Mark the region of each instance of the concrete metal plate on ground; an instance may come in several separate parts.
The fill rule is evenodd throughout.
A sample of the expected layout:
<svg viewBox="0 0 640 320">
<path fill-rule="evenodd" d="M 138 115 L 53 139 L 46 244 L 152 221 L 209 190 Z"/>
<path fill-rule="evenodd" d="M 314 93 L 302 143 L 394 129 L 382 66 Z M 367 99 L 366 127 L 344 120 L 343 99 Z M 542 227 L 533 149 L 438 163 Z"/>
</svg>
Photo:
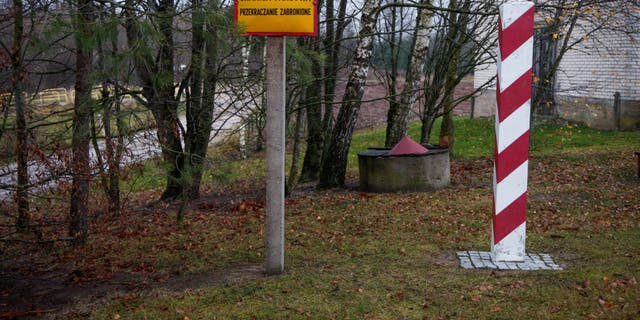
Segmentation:
<svg viewBox="0 0 640 320">
<path fill-rule="evenodd" d="M 461 251 L 456 253 L 460 262 L 460 266 L 465 269 L 484 269 L 507 270 L 563 270 L 558 264 L 557 265 L 549 254 L 526 253 L 525 257 L 523 262 L 496 262 L 492 261 L 490 252 L 470 251 Z"/>
</svg>

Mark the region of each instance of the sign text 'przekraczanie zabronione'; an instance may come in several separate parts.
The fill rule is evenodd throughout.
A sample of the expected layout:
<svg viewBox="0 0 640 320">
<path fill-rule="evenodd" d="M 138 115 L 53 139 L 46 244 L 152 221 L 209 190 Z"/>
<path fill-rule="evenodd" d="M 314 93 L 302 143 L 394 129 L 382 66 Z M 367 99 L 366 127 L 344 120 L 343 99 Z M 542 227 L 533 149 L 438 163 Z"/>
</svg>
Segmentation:
<svg viewBox="0 0 640 320">
<path fill-rule="evenodd" d="M 256 35 L 279 36 L 291 35 L 304 36 L 316 36 L 318 31 L 317 10 L 317 4 L 316 0 L 235 0 L 235 5 L 234 14 L 236 22 L 240 25 L 246 35 Z"/>
</svg>

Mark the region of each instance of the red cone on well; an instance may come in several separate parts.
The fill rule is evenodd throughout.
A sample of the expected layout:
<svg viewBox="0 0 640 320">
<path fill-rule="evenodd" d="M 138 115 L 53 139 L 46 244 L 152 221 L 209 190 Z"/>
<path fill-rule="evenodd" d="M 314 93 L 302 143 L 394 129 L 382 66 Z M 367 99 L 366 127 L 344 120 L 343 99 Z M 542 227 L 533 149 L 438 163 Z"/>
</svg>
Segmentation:
<svg viewBox="0 0 640 320">
<path fill-rule="evenodd" d="M 419 144 L 413 140 L 409 136 L 405 136 L 390 150 L 388 154 L 393 156 L 402 155 L 414 155 L 423 154 L 429 151 L 428 149 Z"/>
</svg>

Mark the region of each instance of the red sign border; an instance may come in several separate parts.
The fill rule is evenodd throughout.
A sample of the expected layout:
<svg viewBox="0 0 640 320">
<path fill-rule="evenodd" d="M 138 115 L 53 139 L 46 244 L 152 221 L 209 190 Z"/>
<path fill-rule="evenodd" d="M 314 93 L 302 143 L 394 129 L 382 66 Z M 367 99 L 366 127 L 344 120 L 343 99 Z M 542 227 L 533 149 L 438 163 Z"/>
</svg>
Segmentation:
<svg viewBox="0 0 640 320">
<path fill-rule="evenodd" d="M 246 36 L 254 36 L 252 35 L 261 36 L 318 36 L 318 15 L 319 17 L 318 8 L 318 0 L 313 0 L 314 16 L 314 32 L 242 32 Z M 234 0 L 234 20 L 237 25 L 238 22 L 238 0 Z"/>
</svg>

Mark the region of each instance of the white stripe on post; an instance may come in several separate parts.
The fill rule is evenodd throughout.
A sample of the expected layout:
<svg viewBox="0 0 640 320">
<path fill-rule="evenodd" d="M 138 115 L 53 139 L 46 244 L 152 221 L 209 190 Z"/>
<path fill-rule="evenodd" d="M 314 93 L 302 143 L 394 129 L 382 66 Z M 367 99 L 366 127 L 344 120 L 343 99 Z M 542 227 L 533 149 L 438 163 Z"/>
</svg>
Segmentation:
<svg viewBox="0 0 640 320">
<path fill-rule="evenodd" d="M 529 100 L 516 110 L 508 117 L 498 124 L 497 131 L 498 129 L 497 135 L 499 135 L 501 139 L 497 141 L 498 143 L 498 153 L 500 153 L 517 139 L 529 130 L 530 112 L 530 100 Z M 523 125 L 525 123 L 528 125 Z"/>
<path fill-rule="evenodd" d="M 533 3 L 529 1 L 519 1 L 509 1 L 501 6 L 500 11 L 502 25 L 502 29 L 506 29 L 511 26 L 511 24 L 526 13 L 531 7 Z M 503 12 L 502 8 L 504 5 L 509 6 Z"/>
<path fill-rule="evenodd" d="M 498 72 L 500 79 L 501 92 L 507 88 L 532 67 L 531 63 L 527 64 L 522 61 L 532 61 L 533 57 L 533 38 L 531 38 L 521 46 L 500 63 L 499 62 Z"/>
<path fill-rule="evenodd" d="M 511 204 L 519 197 L 527 191 L 528 173 L 528 160 L 509 174 L 506 178 L 497 184 L 495 198 L 495 210 L 497 214 L 500 214 L 507 206 Z"/>
</svg>

